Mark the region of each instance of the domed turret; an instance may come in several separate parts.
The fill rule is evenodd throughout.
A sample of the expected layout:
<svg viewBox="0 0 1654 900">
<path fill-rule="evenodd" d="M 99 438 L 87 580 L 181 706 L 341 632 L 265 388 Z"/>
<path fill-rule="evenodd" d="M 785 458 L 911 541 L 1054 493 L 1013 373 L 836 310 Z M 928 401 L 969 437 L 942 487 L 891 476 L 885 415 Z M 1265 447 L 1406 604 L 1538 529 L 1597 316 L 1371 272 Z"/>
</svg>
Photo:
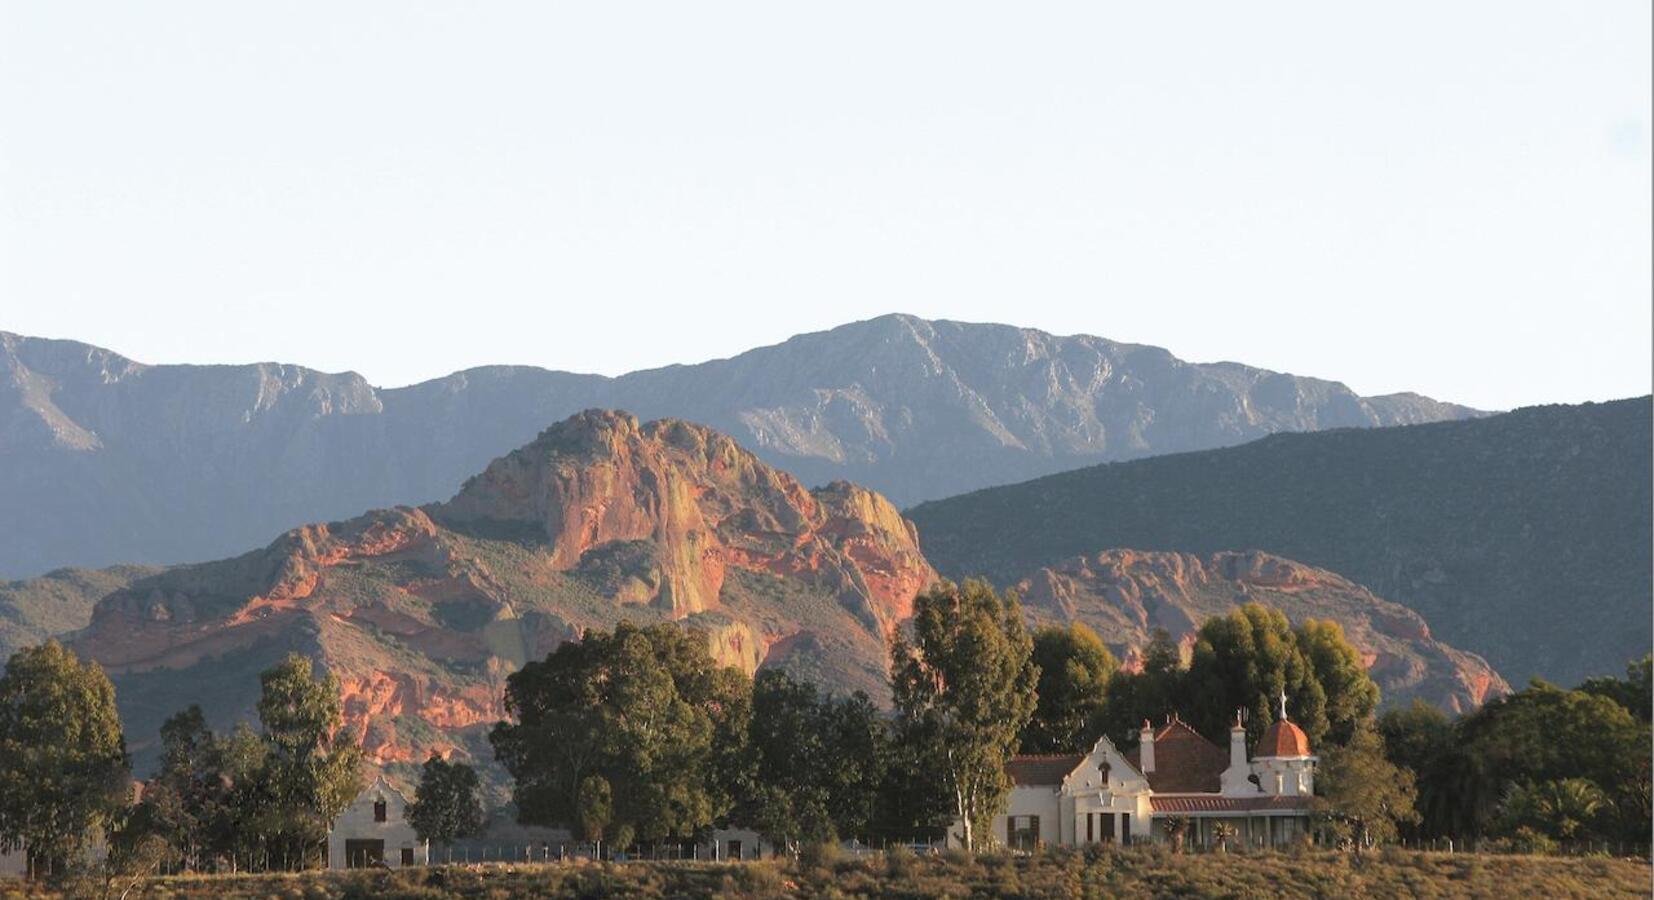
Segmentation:
<svg viewBox="0 0 1654 900">
<path fill-rule="evenodd" d="M 1312 757 L 1307 735 L 1295 724 L 1289 721 L 1286 709 L 1286 694 L 1282 689 L 1279 699 L 1279 710 L 1276 720 L 1268 726 L 1258 742 L 1254 755 L 1257 758 L 1299 759 Z"/>
<path fill-rule="evenodd" d="M 1302 729 L 1283 717 L 1268 726 L 1257 745 L 1254 757 L 1259 758 L 1303 758 L 1312 756 L 1307 736 Z"/>
</svg>

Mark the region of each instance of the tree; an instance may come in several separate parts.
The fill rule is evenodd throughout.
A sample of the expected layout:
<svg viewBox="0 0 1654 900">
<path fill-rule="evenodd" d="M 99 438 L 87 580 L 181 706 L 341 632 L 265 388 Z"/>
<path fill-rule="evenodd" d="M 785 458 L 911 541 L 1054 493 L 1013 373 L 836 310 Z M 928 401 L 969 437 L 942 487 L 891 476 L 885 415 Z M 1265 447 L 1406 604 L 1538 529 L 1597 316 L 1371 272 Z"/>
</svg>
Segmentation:
<svg viewBox="0 0 1654 900">
<path fill-rule="evenodd" d="M 1398 767 L 1387 759 L 1382 737 L 1371 727 L 1359 727 L 1344 746 L 1334 746 L 1324 751 L 1316 780 L 1322 794 L 1316 800 L 1316 807 L 1332 831 L 1350 842 L 1357 850 L 1396 839 L 1398 824 L 1417 821 L 1418 815 L 1414 806 L 1416 795 L 1413 773 Z"/>
<path fill-rule="evenodd" d="M 257 708 L 267 752 L 261 777 L 261 818 L 256 827 L 273 861 L 279 855 L 285 865 L 308 865 L 318 852 L 332 822 L 361 791 L 361 747 L 338 732 L 342 721 L 338 680 L 330 674 L 315 677 L 310 659 L 295 653 L 261 674 L 261 695 Z"/>
<path fill-rule="evenodd" d="M 641 627 L 622 621 L 613 632 L 590 630 L 581 640 L 564 643 L 543 660 L 530 663 L 507 679 L 506 708 L 514 721 L 500 722 L 489 735 L 497 758 L 514 777 L 513 795 L 521 823 L 554 825 L 579 820 L 581 787 L 589 775 L 600 775 L 611 788 L 613 843 L 624 847 L 633 836 L 646 840 L 691 837 L 730 811 L 739 781 L 728 773 L 740 770 L 750 706 L 750 683 L 739 670 L 715 666 L 704 634 L 667 623 Z"/>
<path fill-rule="evenodd" d="M 1274 699 L 1284 690 L 1288 697 L 1291 719 L 1305 731 L 1313 746 L 1319 746 L 1329 730 L 1325 692 L 1315 677 L 1313 667 L 1298 646 L 1298 639 L 1284 613 L 1260 604 L 1248 603 L 1229 615 L 1206 620 L 1198 632 L 1186 678 L 1184 719 L 1201 733 L 1215 740 L 1228 734 L 1238 708 L 1247 710 L 1248 741 L 1254 744 L 1276 716 Z"/>
<path fill-rule="evenodd" d="M 1646 655 L 1640 660 L 1627 665 L 1625 678 L 1600 677 L 1588 679 L 1580 685 L 1579 690 L 1609 698 L 1620 704 L 1644 723 L 1649 723 L 1654 709 L 1654 655 Z"/>
<path fill-rule="evenodd" d="M 97 663 L 83 662 L 54 640 L 13 654 L 0 677 L 0 851 L 27 851 L 31 870 L 60 874 L 82 855 L 93 832 L 108 827 L 113 816 L 127 804 L 128 762 L 112 685 Z"/>
<path fill-rule="evenodd" d="M 813 685 L 797 682 L 782 670 L 765 670 L 754 678 L 748 744 L 755 762 L 752 785 L 745 803 L 744 816 L 774 845 L 792 850 L 796 841 L 833 830 L 826 818 L 822 773 L 830 757 L 825 717 Z"/>
<path fill-rule="evenodd" d="M 576 800 L 576 815 L 583 839 L 594 843 L 600 857 L 602 842 L 613 818 L 613 801 L 612 790 L 607 780 L 600 775 L 588 775 L 578 784 Z"/>
<path fill-rule="evenodd" d="M 1417 792 L 1416 808 L 1421 817 L 1419 823 L 1403 830 L 1415 836 L 1442 836 L 1460 833 L 1450 825 L 1463 798 L 1455 791 L 1450 762 L 1455 757 L 1455 724 L 1442 710 L 1417 698 L 1409 706 L 1385 711 L 1377 719 L 1377 728 L 1385 746 L 1387 758 L 1397 766 L 1414 773 Z"/>
<path fill-rule="evenodd" d="M 1294 635 L 1298 648 L 1310 666 L 1312 676 L 1321 688 L 1328 728 L 1325 738 L 1336 745 L 1346 743 L 1358 727 L 1369 721 L 1378 705 L 1381 694 L 1377 685 L 1368 675 L 1360 653 L 1347 641 L 1341 625 L 1336 622 L 1308 619 L 1297 628 Z"/>
<path fill-rule="evenodd" d="M 1607 797 L 1598 786 L 1586 779 L 1570 778 L 1534 784 L 1513 784 L 1509 786 L 1501 806 L 1498 830 L 1507 834 L 1516 834 L 1524 829 L 1556 839 L 1574 839 L 1591 831 L 1593 823 L 1609 808 Z"/>
<path fill-rule="evenodd" d="M 1512 784 L 1537 784 L 1574 778 L 1585 779 L 1606 791 L 1614 815 L 1600 817 L 1597 836 L 1640 841 L 1649 831 L 1651 729 L 1622 704 L 1606 696 L 1581 690 L 1565 690 L 1536 679 L 1526 689 L 1490 702 L 1458 723 L 1453 755 L 1445 764 L 1455 777 L 1450 788 L 1464 800 L 1460 833 L 1479 835 L 1496 829 L 1501 804 Z"/>
<path fill-rule="evenodd" d="M 951 814 L 962 830 L 960 837 L 967 849 L 972 849 L 993 815 L 1004 807 L 1010 788 L 1004 767 L 1034 709 L 1036 672 L 1031 656 L 1032 646 L 1016 596 L 1010 593 L 1003 600 L 983 581 L 966 581 L 962 586 L 943 581 L 917 596 L 908 630 L 897 635 L 892 645 L 892 686 L 900 739 L 912 743 L 916 762 L 938 774 L 952 801 Z"/>
<path fill-rule="evenodd" d="M 422 841 L 449 844 L 457 838 L 481 833 L 484 822 L 483 810 L 478 794 L 480 782 L 475 771 L 467 764 L 450 762 L 433 752 L 423 766 L 413 801 L 407 809 L 408 821 Z"/>
<path fill-rule="evenodd" d="M 1185 677 L 1182 658 L 1178 645 L 1165 628 L 1155 628 L 1144 651 L 1140 672 L 1118 672 L 1108 681 L 1105 701 L 1093 733 L 1107 735 L 1123 750 L 1136 745 L 1142 721 L 1159 722 L 1180 709 Z"/>
<path fill-rule="evenodd" d="M 843 699 L 818 696 L 815 686 L 795 681 L 782 670 L 764 670 L 754 679 L 747 745 L 754 763 L 743 802 L 742 816 L 777 846 L 794 847 L 801 841 L 830 841 L 840 835 L 867 836 L 871 829 L 889 756 L 887 730 L 877 709 L 863 692 Z"/>
<path fill-rule="evenodd" d="M 1024 753 L 1070 752 L 1088 746 L 1097 737 L 1101 713 L 1106 703 L 1108 683 L 1118 668 L 1118 662 L 1098 636 L 1085 625 L 1076 622 L 1066 627 L 1044 627 L 1033 635 L 1033 660 L 1039 671 L 1035 711 L 1019 740 Z"/>
<path fill-rule="evenodd" d="M 844 699 L 828 699 L 821 710 L 828 754 L 820 770 L 828 817 L 836 833 L 841 836 L 869 837 L 873 832 L 882 789 L 891 765 L 890 733 L 885 717 L 865 692 L 858 691 Z"/>
</svg>

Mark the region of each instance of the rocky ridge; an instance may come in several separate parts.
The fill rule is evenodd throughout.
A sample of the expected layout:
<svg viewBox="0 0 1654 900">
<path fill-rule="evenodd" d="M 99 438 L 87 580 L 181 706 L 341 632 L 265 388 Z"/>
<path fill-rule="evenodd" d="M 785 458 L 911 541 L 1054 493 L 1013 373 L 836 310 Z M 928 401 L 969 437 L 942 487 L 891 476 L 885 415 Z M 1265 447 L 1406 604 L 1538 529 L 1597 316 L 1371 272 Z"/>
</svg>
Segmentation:
<svg viewBox="0 0 1654 900">
<path fill-rule="evenodd" d="M 355 373 L 329 374 L 290 365 L 146 365 L 86 344 L 0 333 L 0 534 L 0 576 L 23 577 L 62 567 L 210 560 L 241 551 L 305 523 L 348 517 L 366 509 L 442 500 L 492 459 L 531 440 L 546 425 L 588 407 L 626 408 L 644 418 L 674 417 L 700 422 L 733 436 L 764 460 L 811 484 L 853 480 L 904 504 L 1098 462 L 1240 443 L 1273 432 L 1388 425 L 1474 416 L 1475 411 L 1411 394 L 1361 398 L 1342 384 L 1227 363 L 1191 364 L 1157 348 L 999 325 L 933 321 L 894 315 L 800 336 L 727 359 L 606 378 L 525 367 L 481 367 L 403 388 L 378 389 Z"/>
<path fill-rule="evenodd" d="M 912 527 L 886 499 L 853 485 L 836 484 L 810 491 L 717 432 L 672 419 L 642 424 L 626 413 L 588 411 L 552 427 L 533 442 L 497 460 L 446 503 L 374 511 L 347 521 L 295 528 L 264 549 L 219 562 L 181 566 L 131 581 L 102 599 L 72 646 L 104 665 L 116 681 L 135 746 L 141 750 L 164 716 L 195 701 L 221 722 L 246 714 L 254 699 L 257 669 L 293 649 L 318 659 L 342 681 L 347 724 L 378 763 L 416 763 L 432 748 L 462 744 L 500 717 L 504 675 L 590 627 L 609 627 L 621 618 L 680 621 L 706 631 L 715 656 L 750 672 L 763 663 L 793 666 L 842 688 L 881 689 L 885 632 L 910 613 L 912 597 L 934 578 Z"/>
</svg>

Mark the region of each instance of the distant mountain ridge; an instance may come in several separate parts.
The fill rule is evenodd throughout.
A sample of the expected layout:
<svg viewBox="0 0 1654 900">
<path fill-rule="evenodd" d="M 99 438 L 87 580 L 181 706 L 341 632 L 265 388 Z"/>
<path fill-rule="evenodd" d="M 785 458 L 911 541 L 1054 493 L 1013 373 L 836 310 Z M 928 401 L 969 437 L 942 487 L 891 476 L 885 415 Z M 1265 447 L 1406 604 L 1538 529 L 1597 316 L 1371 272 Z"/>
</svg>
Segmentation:
<svg viewBox="0 0 1654 900">
<path fill-rule="evenodd" d="M 728 359 L 606 377 L 523 367 L 483 367 L 402 388 L 377 390 L 360 377 L 270 363 L 232 366 L 145 365 L 92 345 L 0 333 L 0 535 L 0 576 L 30 576 L 60 567 L 204 560 L 231 554 L 303 523 L 341 518 L 365 509 L 442 499 L 489 461 L 578 410 L 593 407 L 625 408 L 643 418 L 675 417 L 708 424 L 810 484 L 854 480 L 905 504 L 1098 462 L 1241 443 L 1277 431 L 1388 425 L 1470 417 L 1477 411 L 1409 394 L 1362 398 L 1337 382 L 1279 374 L 1234 363 L 1190 364 L 1156 348 L 1005 326 L 925 320 L 893 315 L 805 335 Z"/>
<path fill-rule="evenodd" d="M 1596 404 L 1536 407 L 1475 420 L 1392 428 L 1275 435 L 1242 446 L 1095 466 L 924 504 L 909 510 L 928 558 L 951 578 L 978 574 L 1009 585 L 1033 570 L 1110 546 L 1206 555 L 1234 549 L 1258 549 L 1331 570 L 1421 614 L 1441 640 L 1483 656 L 1513 682 L 1537 675 L 1568 686 L 1591 676 L 1616 674 L 1654 644 L 1654 495 L 1649 464 L 1654 455 L 1654 399 L 1646 397 Z"/>
</svg>

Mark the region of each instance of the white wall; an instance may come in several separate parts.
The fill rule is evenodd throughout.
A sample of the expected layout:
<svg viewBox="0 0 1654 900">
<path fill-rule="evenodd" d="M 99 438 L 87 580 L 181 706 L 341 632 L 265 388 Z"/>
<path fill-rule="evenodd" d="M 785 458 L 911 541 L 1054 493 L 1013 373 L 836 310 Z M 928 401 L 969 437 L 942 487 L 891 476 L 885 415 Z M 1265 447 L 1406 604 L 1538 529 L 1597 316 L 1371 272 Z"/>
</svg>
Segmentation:
<svg viewBox="0 0 1654 900">
<path fill-rule="evenodd" d="M 427 848 L 417 837 L 405 814 L 407 799 L 381 778 L 371 785 L 336 819 L 328 839 L 328 868 L 341 869 L 348 867 L 345 850 L 347 840 L 382 840 L 384 844 L 384 863 L 393 868 L 401 865 L 403 848 L 412 848 L 414 865 L 427 864 Z M 386 822 L 375 821 L 374 805 L 381 797 L 386 803 Z"/>
</svg>

